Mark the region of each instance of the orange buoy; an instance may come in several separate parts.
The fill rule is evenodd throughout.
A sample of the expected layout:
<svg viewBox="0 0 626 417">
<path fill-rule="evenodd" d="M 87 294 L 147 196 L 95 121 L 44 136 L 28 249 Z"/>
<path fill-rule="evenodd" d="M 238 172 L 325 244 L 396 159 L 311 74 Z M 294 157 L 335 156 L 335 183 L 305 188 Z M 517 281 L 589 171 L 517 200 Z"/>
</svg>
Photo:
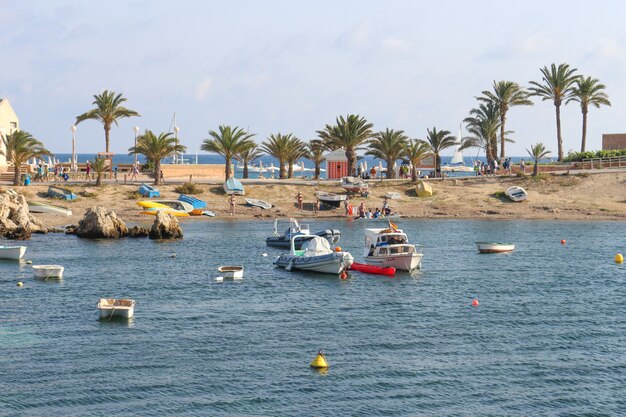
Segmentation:
<svg viewBox="0 0 626 417">
<path fill-rule="evenodd" d="M 342 248 L 338 246 L 336 248 L 335 246 L 335 251 L 337 252 L 341 252 L 342 250 Z"/>
<path fill-rule="evenodd" d="M 565 245 L 566 244 L 566 240 L 564 239 L 562 239 L 561 242 L 562 245 Z"/>
<path fill-rule="evenodd" d="M 474 299 L 472 302 L 472 306 L 475 307 L 479 306 L 480 303 L 479 302 L 477 299 Z"/>
<path fill-rule="evenodd" d="M 342 271 L 340 274 L 340 278 L 343 279 L 347 279 L 348 275 L 345 271 Z"/>
</svg>

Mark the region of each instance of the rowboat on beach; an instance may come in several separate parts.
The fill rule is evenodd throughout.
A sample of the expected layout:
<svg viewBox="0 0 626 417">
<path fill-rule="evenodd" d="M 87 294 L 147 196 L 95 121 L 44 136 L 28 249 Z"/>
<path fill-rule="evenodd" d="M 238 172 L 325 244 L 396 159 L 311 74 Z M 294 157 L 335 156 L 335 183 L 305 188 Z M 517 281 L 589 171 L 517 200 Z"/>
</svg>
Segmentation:
<svg viewBox="0 0 626 417">
<path fill-rule="evenodd" d="M 263 209 L 269 209 L 273 206 L 271 204 L 265 201 L 257 199 L 250 198 L 246 198 L 245 200 L 248 205 L 262 208 Z"/>
<path fill-rule="evenodd" d="M 53 205 L 37 202 L 28 202 L 29 212 L 32 213 L 42 213 L 64 215 L 68 216 L 72 215 L 71 209 L 64 207 Z"/>
<path fill-rule="evenodd" d="M 184 211 L 177 210 L 170 208 L 147 208 L 143 211 L 141 211 L 141 214 L 152 215 L 157 216 L 155 215 L 159 212 L 164 212 L 164 213 L 172 215 L 176 217 L 188 217 L 191 215 L 190 214 Z"/>
<path fill-rule="evenodd" d="M 195 209 L 202 209 L 206 207 L 207 207 L 207 203 L 192 196 L 187 195 L 183 194 L 179 194 L 178 200 L 189 204 Z"/>
<path fill-rule="evenodd" d="M 158 189 L 157 188 L 147 184 L 143 183 L 142 183 L 138 189 L 138 193 L 147 197 L 150 198 L 160 197 L 160 193 Z"/>
<path fill-rule="evenodd" d="M 159 199 L 161 200 L 147 200 L 136 202 L 140 206 L 149 209 L 171 209 L 188 213 L 192 212 L 195 209 L 192 205 L 183 201 L 175 200 Z"/>
<path fill-rule="evenodd" d="M 513 186 L 506 189 L 505 193 L 508 197 L 510 199 L 515 202 L 520 202 L 525 200 L 529 197 L 525 189 L 521 187 L 517 186 Z"/>
<path fill-rule="evenodd" d="M 59 187 L 53 186 L 49 186 L 47 193 L 49 197 L 72 201 L 76 200 L 77 196 L 70 190 L 66 188 Z"/>
<path fill-rule="evenodd" d="M 398 192 L 392 191 L 385 193 L 385 198 L 390 199 L 401 199 L 401 194 Z"/>
<path fill-rule="evenodd" d="M 17 260 L 21 259 L 24 255 L 27 248 L 26 246 L 0 246 L 0 259 Z"/>
<path fill-rule="evenodd" d="M 334 207 L 336 208 L 340 207 L 341 203 L 347 199 L 347 195 L 343 194 L 336 194 L 320 191 L 316 191 L 316 195 L 320 202 L 328 206 Z"/>
<path fill-rule="evenodd" d="M 508 243 L 481 242 L 476 242 L 480 254 L 481 253 L 501 253 L 512 252 L 516 246 L 514 244 Z"/>
<path fill-rule="evenodd" d="M 100 319 L 116 317 L 127 318 L 131 318 L 134 314 L 135 300 L 131 299 L 125 299 L 101 298 L 97 305 L 99 312 Z"/>
<path fill-rule="evenodd" d="M 234 194 L 235 195 L 245 195 L 245 191 L 243 186 L 240 181 L 239 181 L 234 178 L 229 178 L 223 185 L 224 190 L 226 194 L 230 195 Z"/>
</svg>

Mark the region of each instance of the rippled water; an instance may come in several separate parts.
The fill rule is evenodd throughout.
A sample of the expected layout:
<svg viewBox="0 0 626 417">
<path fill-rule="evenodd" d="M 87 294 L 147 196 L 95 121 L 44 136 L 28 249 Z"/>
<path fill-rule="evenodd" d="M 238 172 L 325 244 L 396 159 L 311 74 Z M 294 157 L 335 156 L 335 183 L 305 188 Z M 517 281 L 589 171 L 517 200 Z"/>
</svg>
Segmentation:
<svg viewBox="0 0 626 417">
<path fill-rule="evenodd" d="M 613 263 L 614 253 L 626 251 L 626 222 L 401 221 L 413 241 L 424 245 L 423 271 L 413 277 L 405 273 L 392 278 L 355 274 L 347 280 L 275 269 L 271 263 L 279 251 L 265 247 L 264 239 L 271 231 L 271 222 L 184 222 L 185 240 L 160 244 L 149 240 L 87 241 L 64 235 L 34 236 L 25 255 L 36 263 L 60 263 L 67 268 L 62 283 L 32 280 L 30 266 L 0 262 L 0 415 L 315 415 L 594 415 L 626 415 L 626 266 Z M 101 297 L 132 297 L 138 301 L 133 321 L 97 321 L 96 302 Z M 363 222 L 319 221 L 311 224 L 312 230 L 333 227 L 343 231 L 341 247 L 362 258 Z M 481 240 L 515 241 L 516 252 L 505 255 L 478 255 L 474 243 Z M 243 282 L 215 283 L 216 267 L 226 264 L 244 264 L 247 270 Z M 331 366 L 325 375 L 314 371 L 307 366 L 319 348 L 324 348 Z M 470 307 L 472 298 L 480 299 L 480 307 Z"/>
</svg>

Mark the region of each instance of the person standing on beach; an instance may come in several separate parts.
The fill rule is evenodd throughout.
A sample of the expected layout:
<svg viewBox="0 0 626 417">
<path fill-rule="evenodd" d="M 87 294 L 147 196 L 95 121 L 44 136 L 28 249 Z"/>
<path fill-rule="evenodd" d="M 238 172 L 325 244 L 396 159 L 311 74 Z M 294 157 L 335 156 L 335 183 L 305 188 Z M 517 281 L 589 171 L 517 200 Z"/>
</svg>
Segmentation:
<svg viewBox="0 0 626 417">
<path fill-rule="evenodd" d="M 303 197 L 301 193 L 302 192 L 298 192 L 296 198 L 299 210 L 302 211 L 303 209 Z"/>
<path fill-rule="evenodd" d="M 371 179 L 375 179 L 376 177 L 376 168 L 374 167 L 373 166 L 370 170 L 370 177 Z"/>
<path fill-rule="evenodd" d="M 137 180 L 138 169 L 137 164 L 135 164 L 133 163 L 131 167 L 131 181 L 136 180 Z"/>
<path fill-rule="evenodd" d="M 89 159 L 86 164 L 86 180 L 90 182 L 91 178 L 90 176 L 91 170 L 91 165 Z"/>
<path fill-rule="evenodd" d="M 525 163 L 524 159 L 521 159 L 520 164 L 520 172 L 522 172 L 522 174 L 525 174 Z"/>
<path fill-rule="evenodd" d="M 229 204 L 230 208 L 229 215 L 234 216 L 235 206 L 235 195 L 233 194 L 231 194 L 229 198 Z"/>
<path fill-rule="evenodd" d="M 365 209 L 364 204 L 365 203 L 361 202 L 358 209 L 359 216 L 360 218 L 364 218 L 365 216 Z"/>
</svg>

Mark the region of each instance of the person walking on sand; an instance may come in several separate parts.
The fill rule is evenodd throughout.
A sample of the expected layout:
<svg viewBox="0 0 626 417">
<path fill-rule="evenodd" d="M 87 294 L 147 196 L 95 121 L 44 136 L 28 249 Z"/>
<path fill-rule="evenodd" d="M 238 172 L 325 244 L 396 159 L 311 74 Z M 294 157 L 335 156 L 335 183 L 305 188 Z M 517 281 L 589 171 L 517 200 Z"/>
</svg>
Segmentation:
<svg viewBox="0 0 626 417">
<path fill-rule="evenodd" d="M 160 182 L 163 183 L 164 183 L 165 179 L 164 181 L 164 175 L 163 170 L 160 170 Z"/>
<path fill-rule="evenodd" d="M 298 208 L 301 212 L 303 209 L 303 197 L 301 193 L 302 192 L 298 192 L 296 198 L 298 206 Z"/>
<path fill-rule="evenodd" d="M 132 164 L 131 169 L 131 181 L 136 180 L 137 180 L 138 170 L 137 164 Z"/>
<path fill-rule="evenodd" d="M 235 195 L 233 194 L 231 194 L 229 198 L 229 204 L 230 208 L 229 213 L 230 216 L 234 216 L 235 212 Z"/>
<path fill-rule="evenodd" d="M 520 164 L 520 172 L 523 174 L 525 174 L 525 163 L 524 159 L 521 159 Z"/>
<path fill-rule="evenodd" d="M 316 198 L 316 202 L 314 204 L 314 211 L 316 215 L 321 209 L 320 205 L 320 201 L 319 198 Z"/>
<path fill-rule="evenodd" d="M 90 175 L 91 173 L 91 165 L 89 159 L 86 163 L 86 178 L 85 178 L 89 183 L 91 179 Z"/>
</svg>

